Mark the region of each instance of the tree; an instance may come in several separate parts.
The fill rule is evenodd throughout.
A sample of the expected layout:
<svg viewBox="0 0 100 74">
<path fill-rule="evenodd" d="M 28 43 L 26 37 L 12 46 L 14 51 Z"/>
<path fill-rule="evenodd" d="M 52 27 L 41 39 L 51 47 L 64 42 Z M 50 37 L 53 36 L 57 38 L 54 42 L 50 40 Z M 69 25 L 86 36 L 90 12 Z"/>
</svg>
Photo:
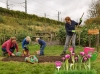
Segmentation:
<svg viewBox="0 0 100 74">
<path fill-rule="evenodd" d="M 88 13 L 89 18 L 94 18 L 100 16 L 100 0 L 95 1 L 97 0 L 92 0 L 92 3 L 90 4 L 88 12 L 89 14 Z"/>
<path fill-rule="evenodd" d="M 100 0 L 92 0 L 92 2 L 89 7 L 88 13 L 88 17 L 89 17 L 85 22 L 85 24 L 89 24 L 87 25 L 92 24 L 98 24 L 96 25 L 100 24 Z"/>
</svg>

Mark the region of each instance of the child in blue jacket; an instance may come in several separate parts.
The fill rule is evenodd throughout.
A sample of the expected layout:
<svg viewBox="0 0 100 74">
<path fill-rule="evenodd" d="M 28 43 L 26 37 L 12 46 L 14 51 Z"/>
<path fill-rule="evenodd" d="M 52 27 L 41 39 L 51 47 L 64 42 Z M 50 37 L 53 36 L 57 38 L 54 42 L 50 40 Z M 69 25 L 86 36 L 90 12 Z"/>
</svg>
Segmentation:
<svg viewBox="0 0 100 74">
<path fill-rule="evenodd" d="M 29 55 L 29 49 L 28 45 L 31 41 L 31 38 L 28 36 L 25 38 L 24 39 L 22 42 L 23 54 L 23 56 L 28 55 L 29 57 L 30 53 Z"/>
<path fill-rule="evenodd" d="M 40 55 L 39 53 L 40 56 L 44 55 L 44 49 L 46 46 L 46 42 L 43 40 L 39 38 L 36 38 L 36 42 L 38 42 L 40 46 Z"/>
</svg>

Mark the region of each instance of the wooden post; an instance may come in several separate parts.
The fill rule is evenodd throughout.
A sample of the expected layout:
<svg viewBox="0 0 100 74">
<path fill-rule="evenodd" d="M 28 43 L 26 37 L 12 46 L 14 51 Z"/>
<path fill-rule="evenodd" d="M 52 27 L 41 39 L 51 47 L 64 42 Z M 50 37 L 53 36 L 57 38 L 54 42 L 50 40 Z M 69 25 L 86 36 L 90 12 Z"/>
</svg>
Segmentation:
<svg viewBox="0 0 100 74">
<path fill-rule="evenodd" d="M 97 39 L 96 44 L 97 52 L 99 52 L 99 34 L 97 34 L 97 37 L 96 35 Z"/>
<path fill-rule="evenodd" d="M 89 35 L 89 47 L 91 47 L 91 35 Z"/>
<path fill-rule="evenodd" d="M 80 36 L 81 32 L 79 32 L 79 46 L 80 44 Z"/>
<path fill-rule="evenodd" d="M 50 35 L 50 44 L 52 41 L 52 32 Z"/>
</svg>

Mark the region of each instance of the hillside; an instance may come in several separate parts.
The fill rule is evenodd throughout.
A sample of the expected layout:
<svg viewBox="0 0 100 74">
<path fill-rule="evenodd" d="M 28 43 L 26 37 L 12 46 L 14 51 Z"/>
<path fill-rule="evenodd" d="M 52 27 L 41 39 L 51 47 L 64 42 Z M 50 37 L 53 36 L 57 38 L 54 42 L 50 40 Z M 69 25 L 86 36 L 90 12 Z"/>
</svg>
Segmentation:
<svg viewBox="0 0 100 74">
<path fill-rule="evenodd" d="M 50 23 L 46 23 L 32 20 L 29 20 L 16 18 L 4 16 L 3 17 L 1 14 L 0 19 L 2 19 L 2 22 L 0 24 L 0 30 L 6 29 L 7 30 L 11 29 L 12 30 L 18 30 L 16 31 L 21 30 L 22 30 L 31 31 L 29 30 L 34 31 L 45 31 L 52 32 L 50 31 L 54 32 L 58 31 L 58 30 L 61 25 L 54 24 Z"/>
<path fill-rule="evenodd" d="M 12 36 L 16 36 L 19 40 L 20 42 L 22 38 L 28 35 L 32 37 L 32 35 L 33 37 L 35 33 L 40 32 L 46 32 L 50 33 L 52 32 L 56 33 L 63 24 L 62 22 L 58 22 L 58 21 L 47 18 L 41 17 L 39 17 L 35 15 L 34 16 L 29 14 L 23 13 L 25 12 L 15 11 L 9 10 L 2 8 L 0 8 L 0 15 L 1 13 L 0 18 L 0 38 L 1 42 L 5 41 L 7 39 Z"/>
</svg>

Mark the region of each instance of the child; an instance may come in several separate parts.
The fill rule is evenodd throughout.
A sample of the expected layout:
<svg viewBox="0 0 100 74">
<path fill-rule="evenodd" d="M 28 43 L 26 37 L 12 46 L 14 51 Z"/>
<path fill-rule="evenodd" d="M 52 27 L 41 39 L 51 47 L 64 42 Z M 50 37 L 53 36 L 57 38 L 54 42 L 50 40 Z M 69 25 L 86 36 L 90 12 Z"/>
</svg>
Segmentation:
<svg viewBox="0 0 100 74">
<path fill-rule="evenodd" d="M 23 54 L 22 56 L 29 56 L 30 54 L 29 53 L 29 49 L 28 45 L 31 41 L 31 39 L 28 35 L 22 42 Z"/>
<path fill-rule="evenodd" d="M 39 56 L 45 55 L 44 54 L 44 49 L 46 46 L 46 42 L 45 41 L 40 39 L 41 38 L 36 38 L 36 42 L 38 42 L 40 46 L 40 52 Z"/>
<path fill-rule="evenodd" d="M 16 41 L 16 37 L 11 37 L 11 38 L 3 43 L 2 46 L 3 55 L 6 56 L 4 55 L 8 54 L 8 56 L 15 56 L 15 54 L 13 53 L 16 47 L 16 52 L 18 52 L 18 46 Z"/>
</svg>

